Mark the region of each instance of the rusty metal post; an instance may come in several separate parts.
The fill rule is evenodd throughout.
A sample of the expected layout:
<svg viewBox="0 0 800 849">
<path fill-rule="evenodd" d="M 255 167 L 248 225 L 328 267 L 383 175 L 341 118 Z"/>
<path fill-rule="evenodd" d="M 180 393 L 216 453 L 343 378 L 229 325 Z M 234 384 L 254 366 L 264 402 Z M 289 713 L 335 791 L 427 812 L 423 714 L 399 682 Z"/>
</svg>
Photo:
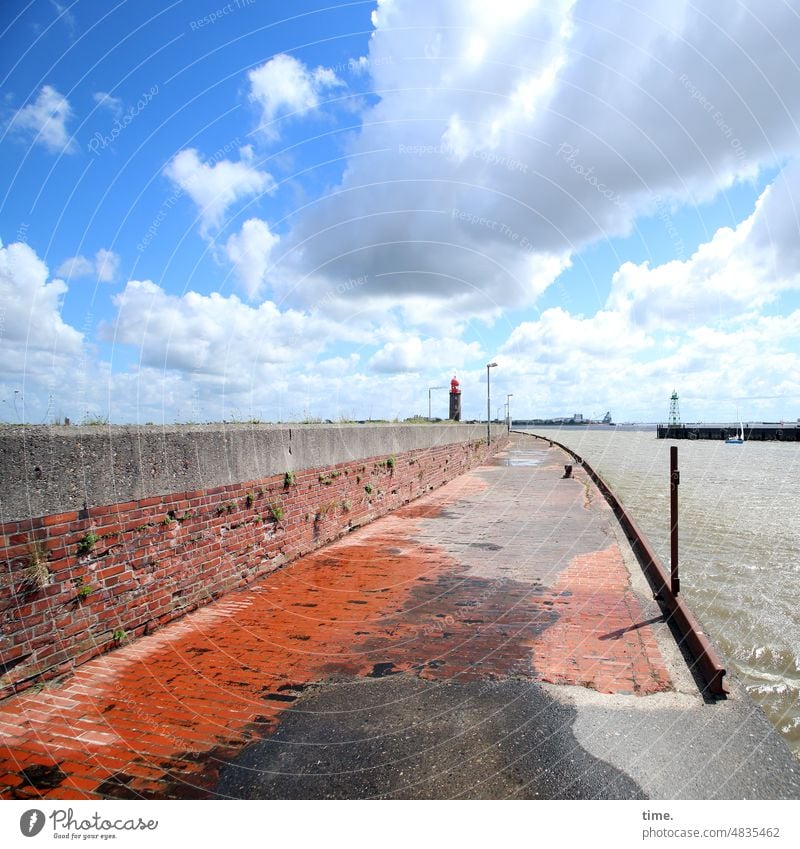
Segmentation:
<svg viewBox="0 0 800 849">
<path fill-rule="evenodd" d="M 677 595 L 680 589 L 678 544 L 678 487 L 680 483 L 680 473 L 678 467 L 678 446 L 670 446 L 670 532 L 671 554 L 671 589 L 673 594 Z"/>
</svg>

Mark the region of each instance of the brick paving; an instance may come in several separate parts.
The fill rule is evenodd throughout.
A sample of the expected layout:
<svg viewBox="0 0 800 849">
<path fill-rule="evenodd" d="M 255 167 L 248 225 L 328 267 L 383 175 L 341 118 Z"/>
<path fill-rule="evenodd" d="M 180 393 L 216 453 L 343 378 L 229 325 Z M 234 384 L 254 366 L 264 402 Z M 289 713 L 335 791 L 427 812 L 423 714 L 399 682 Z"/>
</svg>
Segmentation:
<svg viewBox="0 0 800 849">
<path fill-rule="evenodd" d="M 592 688 L 603 693 L 645 695 L 672 689 L 669 675 L 612 531 L 613 515 L 585 478 L 561 479 L 564 457 L 558 450 L 514 444 L 510 452 L 331 545 L 150 635 L 87 663 L 65 679 L 10 698 L 0 704 L 0 798 L 201 798 L 212 796 L 221 769 L 249 744 L 272 736 L 287 711 L 302 711 L 304 692 L 331 681 L 404 675 L 435 683 L 522 680 Z"/>
</svg>

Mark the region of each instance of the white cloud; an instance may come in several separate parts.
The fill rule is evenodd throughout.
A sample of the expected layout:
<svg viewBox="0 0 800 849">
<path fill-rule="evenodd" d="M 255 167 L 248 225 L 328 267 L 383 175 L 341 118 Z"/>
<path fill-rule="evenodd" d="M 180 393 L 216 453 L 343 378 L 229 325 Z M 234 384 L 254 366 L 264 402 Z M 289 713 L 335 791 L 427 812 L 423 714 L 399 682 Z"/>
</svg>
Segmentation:
<svg viewBox="0 0 800 849">
<path fill-rule="evenodd" d="M 56 272 L 58 276 L 69 279 L 77 279 L 94 275 L 99 282 L 112 282 L 118 273 L 120 258 L 115 252 L 101 247 L 97 252 L 93 261 L 81 255 L 72 257 L 61 263 Z"/>
<path fill-rule="evenodd" d="M 101 248 L 97 253 L 95 259 L 95 267 L 97 278 L 100 282 L 109 282 L 113 281 L 117 274 L 120 260 L 119 256 L 113 251 Z"/>
<path fill-rule="evenodd" d="M 114 324 L 102 326 L 104 338 L 135 347 L 139 351 L 141 363 L 146 366 L 173 369 L 192 375 L 199 373 L 221 377 L 237 384 L 260 380 L 260 367 L 307 360 L 323 350 L 333 339 L 349 335 L 332 322 L 293 310 L 282 311 L 272 302 L 266 301 L 254 307 L 244 304 L 234 295 L 226 297 L 216 293 L 206 296 L 191 291 L 181 296 L 170 295 L 152 281 L 129 281 L 124 291 L 114 298 L 119 313 Z"/>
<path fill-rule="evenodd" d="M 795 418 L 800 395 L 800 360 L 795 339 L 800 326 L 800 310 L 784 318 L 768 317 L 716 327 L 689 327 L 669 344 L 651 337 L 628 340 L 623 317 L 604 311 L 589 319 L 580 320 L 570 316 L 542 316 L 543 325 L 519 329 L 497 359 L 497 398 L 507 391 L 514 393 L 514 408 L 518 417 L 542 417 L 570 415 L 576 412 L 599 418 L 609 409 L 617 421 L 666 421 L 671 390 L 678 388 L 684 421 L 734 419 L 737 404 L 744 419 Z M 580 330 L 591 335 L 590 344 L 582 344 Z"/>
<path fill-rule="evenodd" d="M 502 349 L 504 353 L 522 355 L 538 363 L 565 363 L 579 355 L 608 359 L 639 352 L 648 347 L 651 343 L 642 331 L 632 327 L 625 316 L 612 311 L 600 311 L 590 318 L 572 315 L 560 307 L 545 310 L 536 322 L 523 322 L 514 329 Z"/>
<path fill-rule="evenodd" d="M 765 420 L 796 419 L 800 393 L 800 357 L 796 346 L 800 327 L 800 311 L 795 311 L 784 317 L 763 316 L 751 321 L 733 323 L 715 328 L 701 327 L 687 331 L 679 348 L 675 352 L 635 367 L 640 378 L 634 378 L 652 407 L 662 412 L 654 418 L 666 419 L 669 392 L 665 383 L 670 381 L 679 388 L 683 421 L 735 420 L 737 409 L 744 420 Z"/>
<path fill-rule="evenodd" d="M 73 114 L 69 101 L 52 86 L 43 85 L 35 101 L 21 108 L 13 117 L 10 124 L 10 128 L 27 134 L 33 143 L 42 145 L 54 153 L 71 153 L 76 150 L 76 146 L 67 129 L 66 124 Z"/>
<path fill-rule="evenodd" d="M 651 420 L 666 416 L 668 394 L 677 386 L 686 406 L 685 419 L 732 418 L 740 398 L 743 418 L 795 418 L 793 411 L 800 402 L 800 310 L 785 316 L 765 315 L 762 311 L 788 291 L 800 289 L 796 231 L 785 222 L 794 220 L 793 205 L 800 173 L 797 163 L 790 163 L 757 201 L 754 213 L 734 228 L 722 227 L 688 259 L 656 265 L 624 263 L 613 276 L 611 291 L 604 308 L 591 317 L 574 316 L 561 307 L 545 310 L 537 320 L 523 323 L 513 330 L 500 352 L 502 371 L 521 391 L 514 390 L 518 412 L 532 416 L 568 415 L 578 410 L 595 416 L 610 408 L 623 418 Z"/>
<path fill-rule="evenodd" d="M 60 279 L 49 279 L 48 268 L 31 247 L 23 243 L 13 243 L 5 248 L 0 242 L 0 301 L 4 306 L 4 327 L 0 339 L 8 354 L 9 347 L 14 350 L 14 356 L 3 355 L 4 364 L 10 365 L 12 360 L 21 361 L 27 353 L 44 351 L 76 353 L 80 348 L 82 335 L 62 321 L 60 314 L 62 297 L 67 293 L 67 285 Z"/>
<path fill-rule="evenodd" d="M 464 317 L 532 304 L 572 256 L 591 242 L 629 233 L 641 214 L 652 214 L 660 197 L 665 205 L 700 202 L 778 162 L 797 147 L 800 88 L 793 47 L 800 39 L 800 18 L 783 3 L 755 12 L 741 4 L 734 15 L 713 0 L 599 4 L 578 0 L 485 4 L 446 0 L 378 3 L 368 57 L 377 102 L 365 109 L 361 132 L 347 150 L 351 154 L 340 184 L 298 216 L 294 229 L 283 237 L 285 261 L 274 271 L 287 296 L 315 299 L 333 283 L 366 274 L 371 284 L 341 298 L 396 303 L 421 296 L 457 307 Z M 554 273 L 531 273 L 536 260 Z"/>
<path fill-rule="evenodd" d="M 234 266 L 236 275 L 248 297 L 252 299 L 258 295 L 262 287 L 269 264 L 270 252 L 279 241 L 279 237 L 271 232 L 267 223 L 256 217 L 245 221 L 239 234 L 232 234 L 226 242 L 226 253 L 229 260 Z"/>
<path fill-rule="evenodd" d="M 50 0 L 51 5 L 57 13 L 57 20 L 60 20 L 66 26 L 70 38 L 74 40 L 77 32 L 77 23 L 75 17 L 69 9 L 63 4 L 58 2 L 58 0 Z"/>
<path fill-rule="evenodd" d="M 247 74 L 250 84 L 250 97 L 261 109 L 261 127 L 269 137 L 276 137 L 279 133 L 274 125 L 279 117 L 301 114 L 317 108 L 324 90 L 344 85 L 332 70 L 321 66 L 311 70 L 298 60 L 288 54 L 279 54 L 272 59 Z"/>
<path fill-rule="evenodd" d="M 76 279 L 89 276 L 94 273 L 94 265 L 91 261 L 82 255 L 78 255 L 67 259 L 60 264 L 56 271 L 57 276 L 69 279 Z"/>
<path fill-rule="evenodd" d="M 416 373 L 428 371 L 433 364 L 439 364 L 444 371 L 462 367 L 465 362 L 470 362 L 482 357 L 483 353 L 479 343 L 467 343 L 461 340 L 452 338 L 431 338 L 423 339 L 411 335 L 401 341 L 386 343 L 370 360 L 369 365 L 374 371 L 388 373 Z"/>
<path fill-rule="evenodd" d="M 252 166 L 249 161 L 249 156 L 245 156 L 237 162 L 226 160 L 215 162 L 205 162 L 201 160 L 197 150 L 193 148 L 187 148 L 175 155 L 165 168 L 164 173 L 174 184 L 188 194 L 198 208 L 201 219 L 201 231 L 205 234 L 212 228 L 217 229 L 223 224 L 228 208 L 243 198 L 262 193 L 273 193 L 277 187 L 271 175 Z"/>
<path fill-rule="evenodd" d="M 202 408 L 205 418 L 220 417 L 219 404 L 269 416 L 403 415 L 427 409 L 427 386 L 444 383 L 457 367 L 468 415 L 483 415 L 486 358 L 501 363 L 492 374 L 493 399 L 513 391 L 516 414 L 612 413 L 619 418 L 655 418 L 677 386 L 690 416 L 717 415 L 732 396 L 781 395 L 783 399 L 741 414 L 775 417 L 798 403 L 800 311 L 780 318 L 766 313 L 796 308 L 800 258 L 797 164 L 785 167 L 747 219 L 697 240 L 705 202 L 736 183 L 777 170 L 797 149 L 800 90 L 794 45 L 800 42 L 800 21 L 788 4 L 739 3 L 734 13 L 714 0 L 598 4 L 585 0 L 466 2 L 454 0 L 379 0 L 368 55 L 357 66 L 372 77 L 371 97 L 361 101 L 363 127 L 340 140 L 348 157 L 340 179 L 319 199 L 302 197 L 279 241 L 266 222 L 251 216 L 221 244 L 244 293 L 254 299 L 268 283 L 271 300 L 259 306 L 221 295 L 171 294 L 150 281 L 130 281 L 116 302 L 119 314 L 103 328 L 103 338 L 139 352 L 139 367 L 113 376 L 111 390 L 120 418 L 137 417 L 139 402 L 151 412 Z M 277 189 L 249 148 L 240 148 L 238 162 L 202 160 L 196 149 L 181 150 L 164 172 L 200 209 L 201 233 L 218 235 L 235 203 Z M 248 74 L 249 93 L 269 136 L 298 116 L 308 116 L 342 91 L 334 71 L 280 55 Z M 617 262 L 615 274 L 600 278 L 585 246 L 609 239 L 606 253 L 627 245 L 613 237 L 632 233 L 639 218 L 669 208 L 685 245 L 672 262 Z M 58 315 L 66 284 L 48 280 L 46 269 L 35 278 L 43 330 L 28 352 L 51 357 L 47 343 L 86 358 L 87 344 Z M 112 275 L 117 259 L 73 257 L 59 273 Z M 525 312 L 569 266 L 585 260 L 586 275 L 572 274 L 541 303 L 542 313 Z M 60 115 L 62 149 L 68 143 L 69 104 L 62 97 Z M 15 128 L 42 132 L 31 107 Z M 503 313 L 514 308 L 507 320 L 523 322 L 500 339 Z M 698 207 L 695 223 L 680 213 L 688 203 Z M 586 309 L 586 289 L 595 284 L 594 307 Z M 95 101 L 110 109 L 115 104 L 99 91 Z M 62 96 L 45 86 L 39 98 Z"/>
<path fill-rule="evenodd" d="M 85 352 L 83 335 L 61 319 L 62 302 L 68 286 L 60 279 L 50 279 L 47 266 L 27 244 L 13 243 L 5 248 L 0 241 L 0 299 L 2 322 L 0 337 L 0 421 L 42 421 L 48 408 L 48 397 L 67 391 L 74 403 L 84 399 L 86 386 L 85 371 L 81 366 Z"/>
<path fill-rule="evenodd" d="M 94 92 L 93 97 L 94 101 L 100 106 L 107 109 L 118 118 L 123 110 L 123 101 L 119 98 L 111 95 L 105 92 Z"/>
<path fill-rule="evenodd" d="M 800 288 L 800 250 L 798 246 L 798 217 L 794 199 L 800 186 L 800 162 L 788 164 L 773 185 L 767 188 L 757 202 L 755 211 L 735 228 L 722 227 L 686 261 L 675 260 L 653 268 L 647 263 L 636 265 L 627 261 L 614 275 L 607 308 L 628 316 L 633 327 L 677 329 L 715 322 L 759 310 L 776 299 L 781 292 Z"/>
<path fill-rule="evenodd" d="M 346 357 L 334 357 L 327 359 L 320 360 L 316 365 L 315 372 L 322 377 L 332 377 L 341 376 L 354 373 L 360 362 L 361 358 L 358 353 L 354 352 Z"/>
<path fill-rule="evenodd" d="M 800 179 L 800 157 L 788 163 L 762 195 L 757 205 L 750 237 L 753 253 L 758 256 L 763 268 L 763 275 L 778 279 L 787 279 L 800 272 Z"/>
</svg>

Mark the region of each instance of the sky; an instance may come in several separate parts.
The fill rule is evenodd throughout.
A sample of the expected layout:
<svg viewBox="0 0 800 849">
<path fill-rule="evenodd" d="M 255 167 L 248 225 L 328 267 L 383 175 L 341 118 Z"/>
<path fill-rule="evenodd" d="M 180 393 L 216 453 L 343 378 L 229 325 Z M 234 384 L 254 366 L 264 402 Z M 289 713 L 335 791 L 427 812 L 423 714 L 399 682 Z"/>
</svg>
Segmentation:
<svg viewBox="0 0 800 849">
<path fill-rule="evenodd" d="M 464 419 L 485 418 L 489 361 L 492 416 L 527 418 L 611 413 L 615 421 L 666 421 L 672 390 L 678 391 L 683 421 L 794 421 L 800 416 L 800 11 L 791 0 L 636 0 L 440 0 L 139 2 L 87 0 L 3 0 L 0 11 L 0 422 L 143 423 L 392 419 L 420 414 L 447 417 L 449 379 L 461 381 Z"/>
</svg>

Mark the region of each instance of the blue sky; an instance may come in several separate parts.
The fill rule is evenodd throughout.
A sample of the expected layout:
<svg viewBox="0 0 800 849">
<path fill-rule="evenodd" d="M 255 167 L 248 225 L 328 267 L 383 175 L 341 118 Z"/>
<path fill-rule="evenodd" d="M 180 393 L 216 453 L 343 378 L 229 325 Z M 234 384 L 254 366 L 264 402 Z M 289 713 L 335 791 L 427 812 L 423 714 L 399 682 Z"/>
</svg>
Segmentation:
<svg viewBox="0 0 800 849">
<path fill-rule="evenodd" d="M 663 421 L 673 387 L 680 392 L 685 419 L 795 419 L 800 413 L 797 209 L 800 19 L 787 3 L 652 2 L 595 4 L 584 0 L 498 0 L 494 3 L 406 0 L 337 4 L 246 2 L 6 2 L 0 12 L 0 198 L 0 420 L 42 422 L 65 416 L 122 422 L 404 417 L 427 411 L 428 388 L 461 379 L 466 418 L 485 414 L 485 363 L 493 359 L 493 413 L 512 392 L 514 414 L 525 417 L 612 412 L 616 420 Z M 446 393 L 436 391 L 434 415 L 446 413 Z"/>
</svg>

